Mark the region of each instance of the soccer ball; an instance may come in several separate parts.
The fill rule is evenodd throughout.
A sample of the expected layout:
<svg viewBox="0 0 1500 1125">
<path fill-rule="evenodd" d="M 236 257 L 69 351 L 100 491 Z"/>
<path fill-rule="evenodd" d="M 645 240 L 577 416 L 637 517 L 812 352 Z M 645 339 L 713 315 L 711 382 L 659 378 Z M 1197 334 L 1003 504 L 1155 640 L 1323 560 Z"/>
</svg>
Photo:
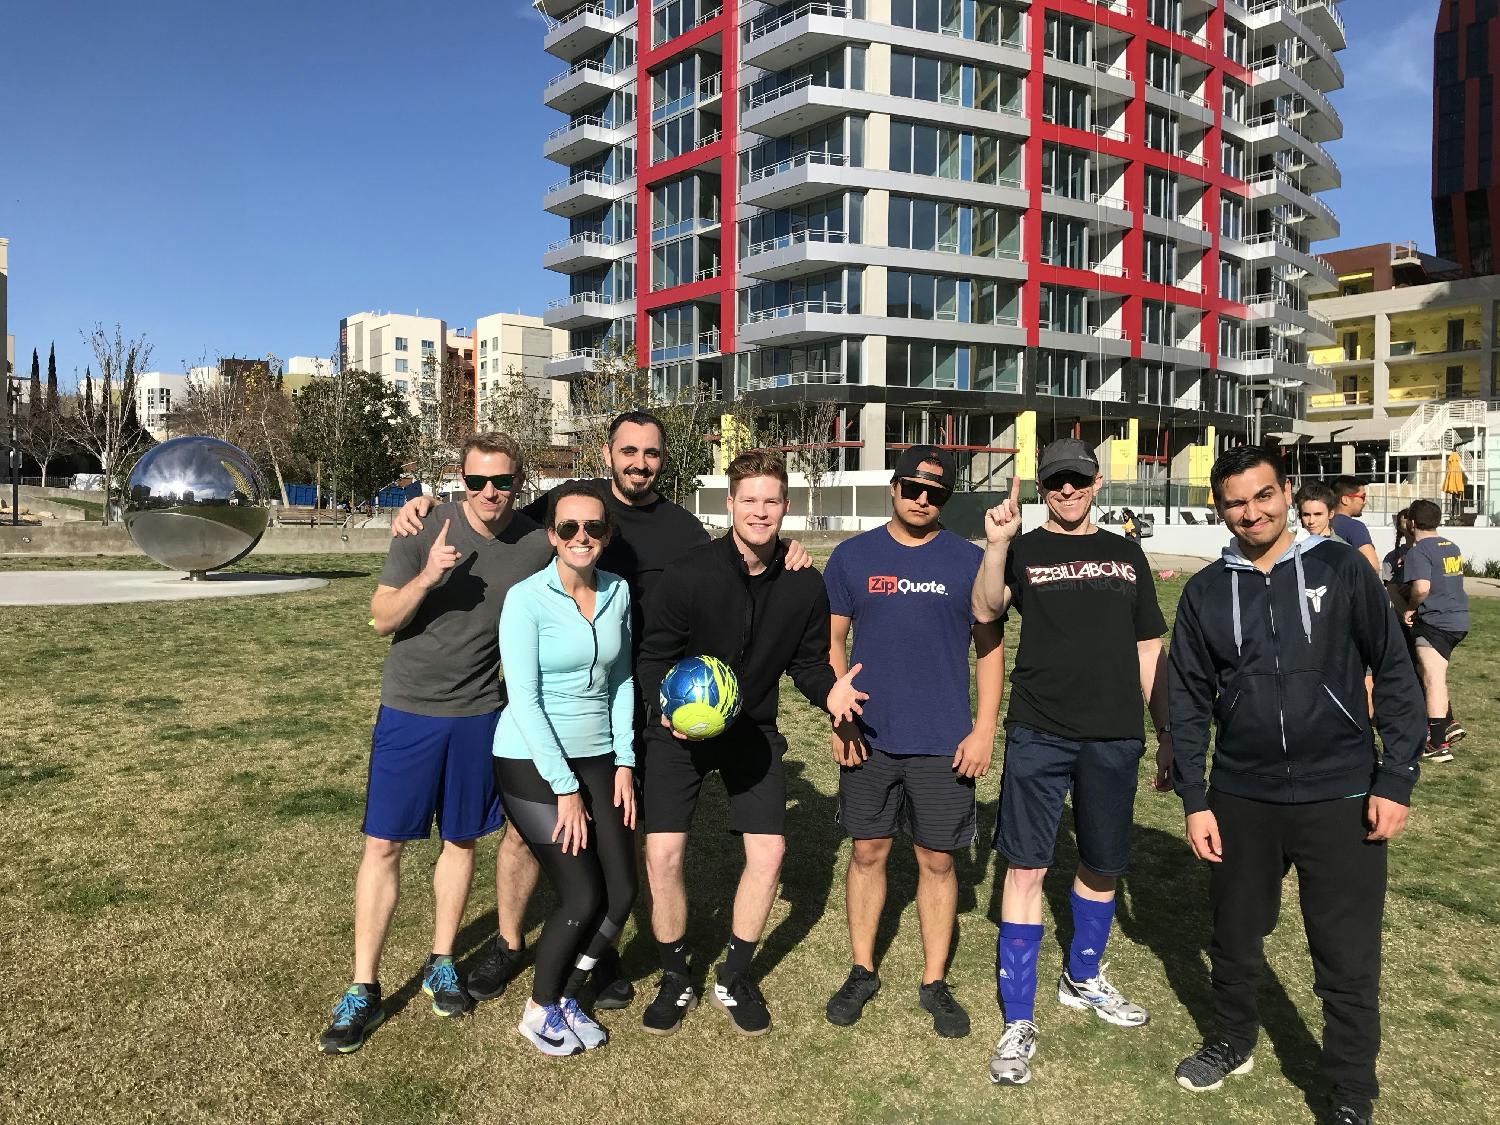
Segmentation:
<svg viewBox="0 0 1500 1125">
<path fill-rule="evenodd" d="M 662 682 L 659 695 L 661 712 L 676 731 L 691 741 L 713 738 L 723 732 L 737 717 L 741 704 L 738 681 L 732 670 L 723 662 L 711 656 L 697 656 L 681 659 L 668 672 Z"/>
</svg>

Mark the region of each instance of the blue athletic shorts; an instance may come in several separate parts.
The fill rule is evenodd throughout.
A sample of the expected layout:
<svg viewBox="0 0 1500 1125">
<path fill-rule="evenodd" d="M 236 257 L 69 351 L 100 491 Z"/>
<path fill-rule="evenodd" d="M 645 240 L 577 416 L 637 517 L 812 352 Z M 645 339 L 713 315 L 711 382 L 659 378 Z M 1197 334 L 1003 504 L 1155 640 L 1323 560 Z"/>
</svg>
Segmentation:
<svg viewBox="0 0 1500 1125">
<path fill-rule="evenodd" d="M 363 831 L 367 836 L 394 841 L 429 838 L 435 819 L 443 840 L 468 841 L 496 831 L 504 822 L 493 774 L 493 738 L 500 711 L 470 717 L 432 717 L 402 711 L 381 705 L 374 728 Z"/>
<path fill-rule="evenodd" d="M 1071 791 L 1075 833 L 1080 863 L 1100 875 L 1118 876 L 1127 872 L 1134 803 L 1144 743 L 1139 739 L 1077 741 L 1017 724 L 1008 725 L 994 848 L 1014 865 L 1032 868 L 1050 868 L 1064 802 Z"/>
</svg>

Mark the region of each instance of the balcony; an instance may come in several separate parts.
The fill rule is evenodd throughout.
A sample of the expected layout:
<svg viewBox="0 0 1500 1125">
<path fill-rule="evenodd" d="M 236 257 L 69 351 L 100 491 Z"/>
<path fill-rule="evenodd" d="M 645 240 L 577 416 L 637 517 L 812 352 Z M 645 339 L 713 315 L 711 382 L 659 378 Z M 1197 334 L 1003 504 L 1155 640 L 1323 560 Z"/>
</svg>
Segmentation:
<svg viewBox="0 0 1500 1125">
<path fill-rule="evenodd" d="M 634 190 L 635 177 L 617 180 L 597 172 L 581 172 L 548 187 L 544 194 L 543 209 L 552 214 L 568 218 L 599 208 L 628 195 Z"/>
<path fill-rule="evenodd" d="M 1336 7 L 1336 0 L 1296 0 L 1295 7 L 1297 14 L 1308 28 L 1323 39 L 1334 49 L 1342 49 L 1347 47 L 1347 32 L 1343 21 Z"/>
<path fill-rule="evenodd" d="M 781 208 L 828 194 L 845 186 L 849 180 L 845 170 L 847 159 L 842 153 L 814 151 L 796 155 L 750 172 L 740 185 L 740 202 L 764 208 Z"/>
<path fill-rule="evenodd" d="M 1337 338 L 1333 323 L 1322 314 L 1300 306 L 1290 299 L 1290 294 L 1263 293 L 1244 297 L 1243 302 L 1249 310 L 1248 322 L 1262 327 L 1269 323 L 1271 331 L 1279 335 L 1296 336 L 1306 346 L 1314 347 L 1332 345 Z"/>
<path fill-rule="evenodd" d="M 847 113 L 847 92 L 843 88 L 814 85 L 812 75 L 805 76 L 774 89 L 752 94 L 746 98 L 741 116 L 741 127 L 744 131 L 771 137 L 784 136 L 807 129 Z"/>
<path fill-rule="evenodd" d="M 545 366 L 545 373 L 548 378 L 569 378 L 593 371 L 598 360 L 605 355 L 613 354 L 598 348 L 583 347 L 560 353 L 547 362 Z"/>
<path fill-rule="evenodd" d="M 805 370 L 777 375 L 754 377 L 749 380 L 748 390 L 752 392 L 780 389 L 790 387 L 843 385 L 846 380 L 845 372 L 838 370 Z"/>
<path fill-rule="evenodd" d="M 765 240 L 751 245 L 739 266 L 739 272 L 743 275 L 764 280 L 780 280 L 821 271 L 853 260 L 844 232 L 839 230 L 807 229 Z"/>
<path fill-rule="evenodd" d="M 588 232 L 579 234 L 551 243 L 543 259 L 543 267 L 551 271 L 569 274 L 607 265 L 629 254 L 635 245 L 633 239 L 616 240 L 596 232 Z"/>
<path fill-rule="evenodd" d="M 634 128 L 634 122 L 615 124 L 592 115 L 573 120 L 551 132 L 544 143 L 543 154 L 545 158 L 564 165 L 572 165 L 623 143 L 628 139 Z"/>
<path fill-rule="evenodd" d="M 1311 395 L 1308 400 L 1308 412 L 1332 410 L 1341 410 L 1359 407 L 1372 407 L 1372 392 L 1368 390 L 1357 390 L 1355 391 L 1337 391 L 1327 394 Z"/>
<path fill-rule="evenodd" d="M 550 108 L 570 114 L 584 106 L 600 100 L 626 85 L 633 75 L 634 67 L 616 69 L 613 65 L 593 60 L 585 60 L 554 76 L 547 83 L 543 93 L 543 103 Z"/>
<path fill-rule="evenodd" d="M 1299 220 L 1299 234 L 1305 234 L 1311 241 L 1336 237 L 1340 229 L 1338 221 L 1328 205 L 1285 173 L 1273 170 L 1255 174 L 1247 179 L 1248 197 L 1252 202 L 1269 198 L 1272 202 L 1283 201 L 1302 211 L 1304 216 Z"/>
<path fill-rule="evenodd" d="M 847 41 L 849 9 L 845 4 L 809 3 L 789 12 L 770 18 L 753 18 L 743 28 L 740 63 L 772 71 L 784 70 L 798 61 L 818 56 Z"/>
<path fill-rule="evenodd" d="M 549 28 L 544 37 L 544 50 L 563 61 L 571 61 L 607 42 L 634 23 L 636 16 L 634 4 L 593 2 L 574 9 Z"/>
<path fill-rule="evenodd" d="M 570 330 L 613 321 L 632 312 L 634 308 L 634 301 L 618 301 L 600 292 L 589 292 L 568 295 L 551 301 L 543 315 L 544 324 L 549 327 Z"/>
<path fill-rule="evenodd" d="M 1312 390 L 1328 392 L 1333 390 L 1333 376 L 1327 367 L 1309 363 L 1279 349 L 1263 349 L 1245 353 L 1236 360 L 1221 356 L 1220 368 L 1260 382 L 1272 382 L 1282 385 L 1301 384 Z"/>
<path fill-rule="evenodd" d="M 1337 273 L 1327 259 L 1302 249 L 1284 235 L 1273 232 L 1250 235 L 1241 241 L 1244 256 L 1247 260 L 1262 261 L 1272 258 L 1278 258 L 1290 265 L 1302 276 L 1308 279 L 1303 288 L 1309 292 L 1327 292 L 1337 289 Z"/>
<path fill-rule="evenodd" d="M 843 302 L 818 299 L 795 302 L 774 308 L 751 312 L 741 327 L 738 336 L 740 342 L 748 345 L 772 342 L 793 344 L 836 335 L 845 329 L 846 307 Z"/>
</svg>

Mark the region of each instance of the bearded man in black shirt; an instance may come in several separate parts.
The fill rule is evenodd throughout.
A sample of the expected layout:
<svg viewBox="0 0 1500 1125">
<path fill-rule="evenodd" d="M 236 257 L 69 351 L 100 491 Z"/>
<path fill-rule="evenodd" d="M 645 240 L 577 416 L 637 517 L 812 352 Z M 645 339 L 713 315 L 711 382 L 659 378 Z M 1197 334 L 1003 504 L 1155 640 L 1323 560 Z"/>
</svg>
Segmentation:
<svg viewBox="0 0 1500 1125">
<path fill-rule="evenodd" d="M 1030 1081 L 1037 1036 L 1034 1014 L 1036 965 L 1042 934 L 1043 879 L 1050 864 L 1063 805 L 1071 790 L 1079 860 L 1071 897 L 1074 931 L 1067 966 L 1058 981 L 1057 1002 L 1122 1027 L 1142 1027 L 1150 1017 L 1106 979 L 1100 961 L 1112 923 L 1117 878 L 1126 870 L 1139 762 L 1144 753 L 1142 697 L 1148 701 L 1159 742 L 1155 787 L 1165 790 L 1171 751 L 1168 733 L 1162 617 L 1147 559 L 1137 543 L 1095 527 L 1089 516 L 1100 481 L 1098 461 L 1086 442 L 1064 438 L 1045 447 L 1037 472 L 1049 519 L 1023 536 L 1017 482 L 1008 500 L 986 513 L 986 553 L 974 591 L 973 615 L 980 621 L 1004 620 L 1010 608 L 1022 614 L 1023 626 L 1012 670 L 1000 810 L 993 847 L 1007 860 L 997 952 L 997 978 L 1006 1025 L 989 1064 L 992 1083 L 1016 1086 Z"/>
</svg>

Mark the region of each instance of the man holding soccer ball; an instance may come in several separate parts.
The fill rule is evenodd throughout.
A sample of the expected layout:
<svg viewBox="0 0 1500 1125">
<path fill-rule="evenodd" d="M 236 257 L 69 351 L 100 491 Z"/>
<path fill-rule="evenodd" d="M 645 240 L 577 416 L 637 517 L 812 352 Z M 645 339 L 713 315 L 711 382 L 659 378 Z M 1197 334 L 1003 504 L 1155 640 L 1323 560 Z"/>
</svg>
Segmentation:
<svg viewBox="0 0 1500 1125">
<path fill-rule="evenodd" d="M 685 846 L 704 776 L 719 772 L 728 793 L 730 829 L 744 840 L 745 865 L 734 900 L 731 937 L 724 963 L 718 967 L 713 996 L 742 1034 L 757 1035 L 770 1030 L 771 1014 L 748 969 L 776 893 L 784 850 L 785 780 L 781 763 L 787 745 L 776 726 L 779 678 L 786 672 L 806 698 L 838 719 L 851 719 L 867 696 L 853 687 L 859 664 L 838 678 L 829 663 L 829 601 L 820 575 L 815 568 L 788 571 L 779 530 L 787 511 L 787 472 L 779 455 L 753 450 L 737 457 L 728 465 L 730 533 L 683 556 L 664 571 L 649 609 L 636 677 L 649 709 L 646 740 L 643 824 L 647 872 L 652 895 L 652 924 L 664 970 L 657 996 L 642 1015 L 645 1031 L 665 1035 L 676 1031 L 685 1013 L 697 1005 L 686 945 L 687 903 L 683 872 Z M 716 738 L 693 742 L 676 732 L 655 705 L 664 676 L 677 661 L 690 656 L 711 656 L 725 663 L 737 676 L 740 716 Z"/>
</svg>

